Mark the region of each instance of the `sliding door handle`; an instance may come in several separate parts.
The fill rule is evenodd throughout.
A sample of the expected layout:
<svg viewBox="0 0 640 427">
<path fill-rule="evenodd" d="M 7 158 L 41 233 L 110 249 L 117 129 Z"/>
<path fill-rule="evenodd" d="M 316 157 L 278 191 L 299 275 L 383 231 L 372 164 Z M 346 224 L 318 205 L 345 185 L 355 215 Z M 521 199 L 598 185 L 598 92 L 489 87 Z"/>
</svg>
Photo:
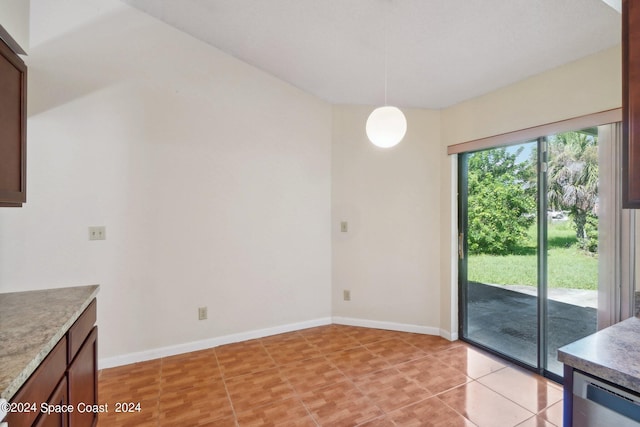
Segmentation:
<svg viewBox="0 0 640 427">
<path fill-rule="evenodd" d="M 458 238 L 458 250 L 459 258 L 460 260 L 464 259 L 464 233 L 460 232 Z"/>
</svg>

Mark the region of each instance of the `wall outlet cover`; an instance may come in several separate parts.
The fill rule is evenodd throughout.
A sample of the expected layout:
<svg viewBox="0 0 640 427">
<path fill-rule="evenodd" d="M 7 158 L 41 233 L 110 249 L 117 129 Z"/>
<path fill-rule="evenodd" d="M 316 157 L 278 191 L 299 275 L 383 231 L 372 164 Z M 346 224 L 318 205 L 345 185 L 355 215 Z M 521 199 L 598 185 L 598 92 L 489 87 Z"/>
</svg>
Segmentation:
<svg viewBox="0 0 640 427">
<path fill-rule="evenodd" d="M 104 226 L 90 226 L 89 229 L 89 240 L 106 240 L 106 227 Z"/>
</svg>

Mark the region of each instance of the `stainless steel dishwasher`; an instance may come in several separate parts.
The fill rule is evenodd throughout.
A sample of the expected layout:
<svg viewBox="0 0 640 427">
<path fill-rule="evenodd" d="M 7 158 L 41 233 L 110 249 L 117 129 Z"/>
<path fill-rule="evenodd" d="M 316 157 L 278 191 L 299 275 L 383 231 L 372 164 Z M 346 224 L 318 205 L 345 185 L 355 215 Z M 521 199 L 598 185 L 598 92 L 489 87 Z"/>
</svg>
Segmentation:
<svg viewBox="0 0 640 427">
<path fill-rule="evenodd" d="M 635 427 L 640 426 L 640 396 L 616 387 L 590 376 L 574 371 L 573 382 L 573 425 L 577 427 Z"/>
</svg>

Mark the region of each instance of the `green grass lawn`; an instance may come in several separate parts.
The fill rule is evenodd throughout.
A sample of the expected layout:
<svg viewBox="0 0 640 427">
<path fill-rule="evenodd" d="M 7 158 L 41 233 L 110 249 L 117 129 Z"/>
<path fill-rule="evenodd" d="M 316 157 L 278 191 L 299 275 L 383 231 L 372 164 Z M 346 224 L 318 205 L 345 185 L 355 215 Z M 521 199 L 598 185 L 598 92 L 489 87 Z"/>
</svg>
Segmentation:
<svg viewBox="0 0 640 427">
<path fill-rule="evenodd" d="M 549 223 L 548 234 L 549 245 L 548 256 L 548 286 L 552 288 L 597 289 L 598 275 L 598 262 L 597 255 L 587 254 L 578 248 L 575 232 L 571 225 L 571 221 Z M 537 286 L 536 228 L 534 225 L 529 232 L 529 240 L 515 252 L 519 255 L 510 255 L 502 256 L 481 254 L 479 255 L 469 254 L 468 269 L 469 280 L 483 283 Z"/>
</svg>

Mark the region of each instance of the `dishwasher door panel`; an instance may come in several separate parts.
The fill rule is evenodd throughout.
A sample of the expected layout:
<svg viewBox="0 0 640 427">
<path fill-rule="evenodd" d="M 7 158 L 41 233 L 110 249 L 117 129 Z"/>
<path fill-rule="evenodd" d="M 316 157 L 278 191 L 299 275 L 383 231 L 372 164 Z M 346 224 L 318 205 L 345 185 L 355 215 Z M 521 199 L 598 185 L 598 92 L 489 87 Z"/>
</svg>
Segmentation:
<svg viewBox="0 0 640 427">
<path fill-rule="evenodd" d="M 607 426 L 616 427 L 639 427 L 639 423 L 616 412 L 589 400 L 574 395 L 573 404 L 573 424 L 577 427 L 603 427 Z"/>
<path fill-rule="evenodd" d="M 640 427 L 640 396 L 627 390 L 612 385 L 583 373 L 574 371 L 573 376 L 573 426 L 578 427 Z"/>
</svg>

